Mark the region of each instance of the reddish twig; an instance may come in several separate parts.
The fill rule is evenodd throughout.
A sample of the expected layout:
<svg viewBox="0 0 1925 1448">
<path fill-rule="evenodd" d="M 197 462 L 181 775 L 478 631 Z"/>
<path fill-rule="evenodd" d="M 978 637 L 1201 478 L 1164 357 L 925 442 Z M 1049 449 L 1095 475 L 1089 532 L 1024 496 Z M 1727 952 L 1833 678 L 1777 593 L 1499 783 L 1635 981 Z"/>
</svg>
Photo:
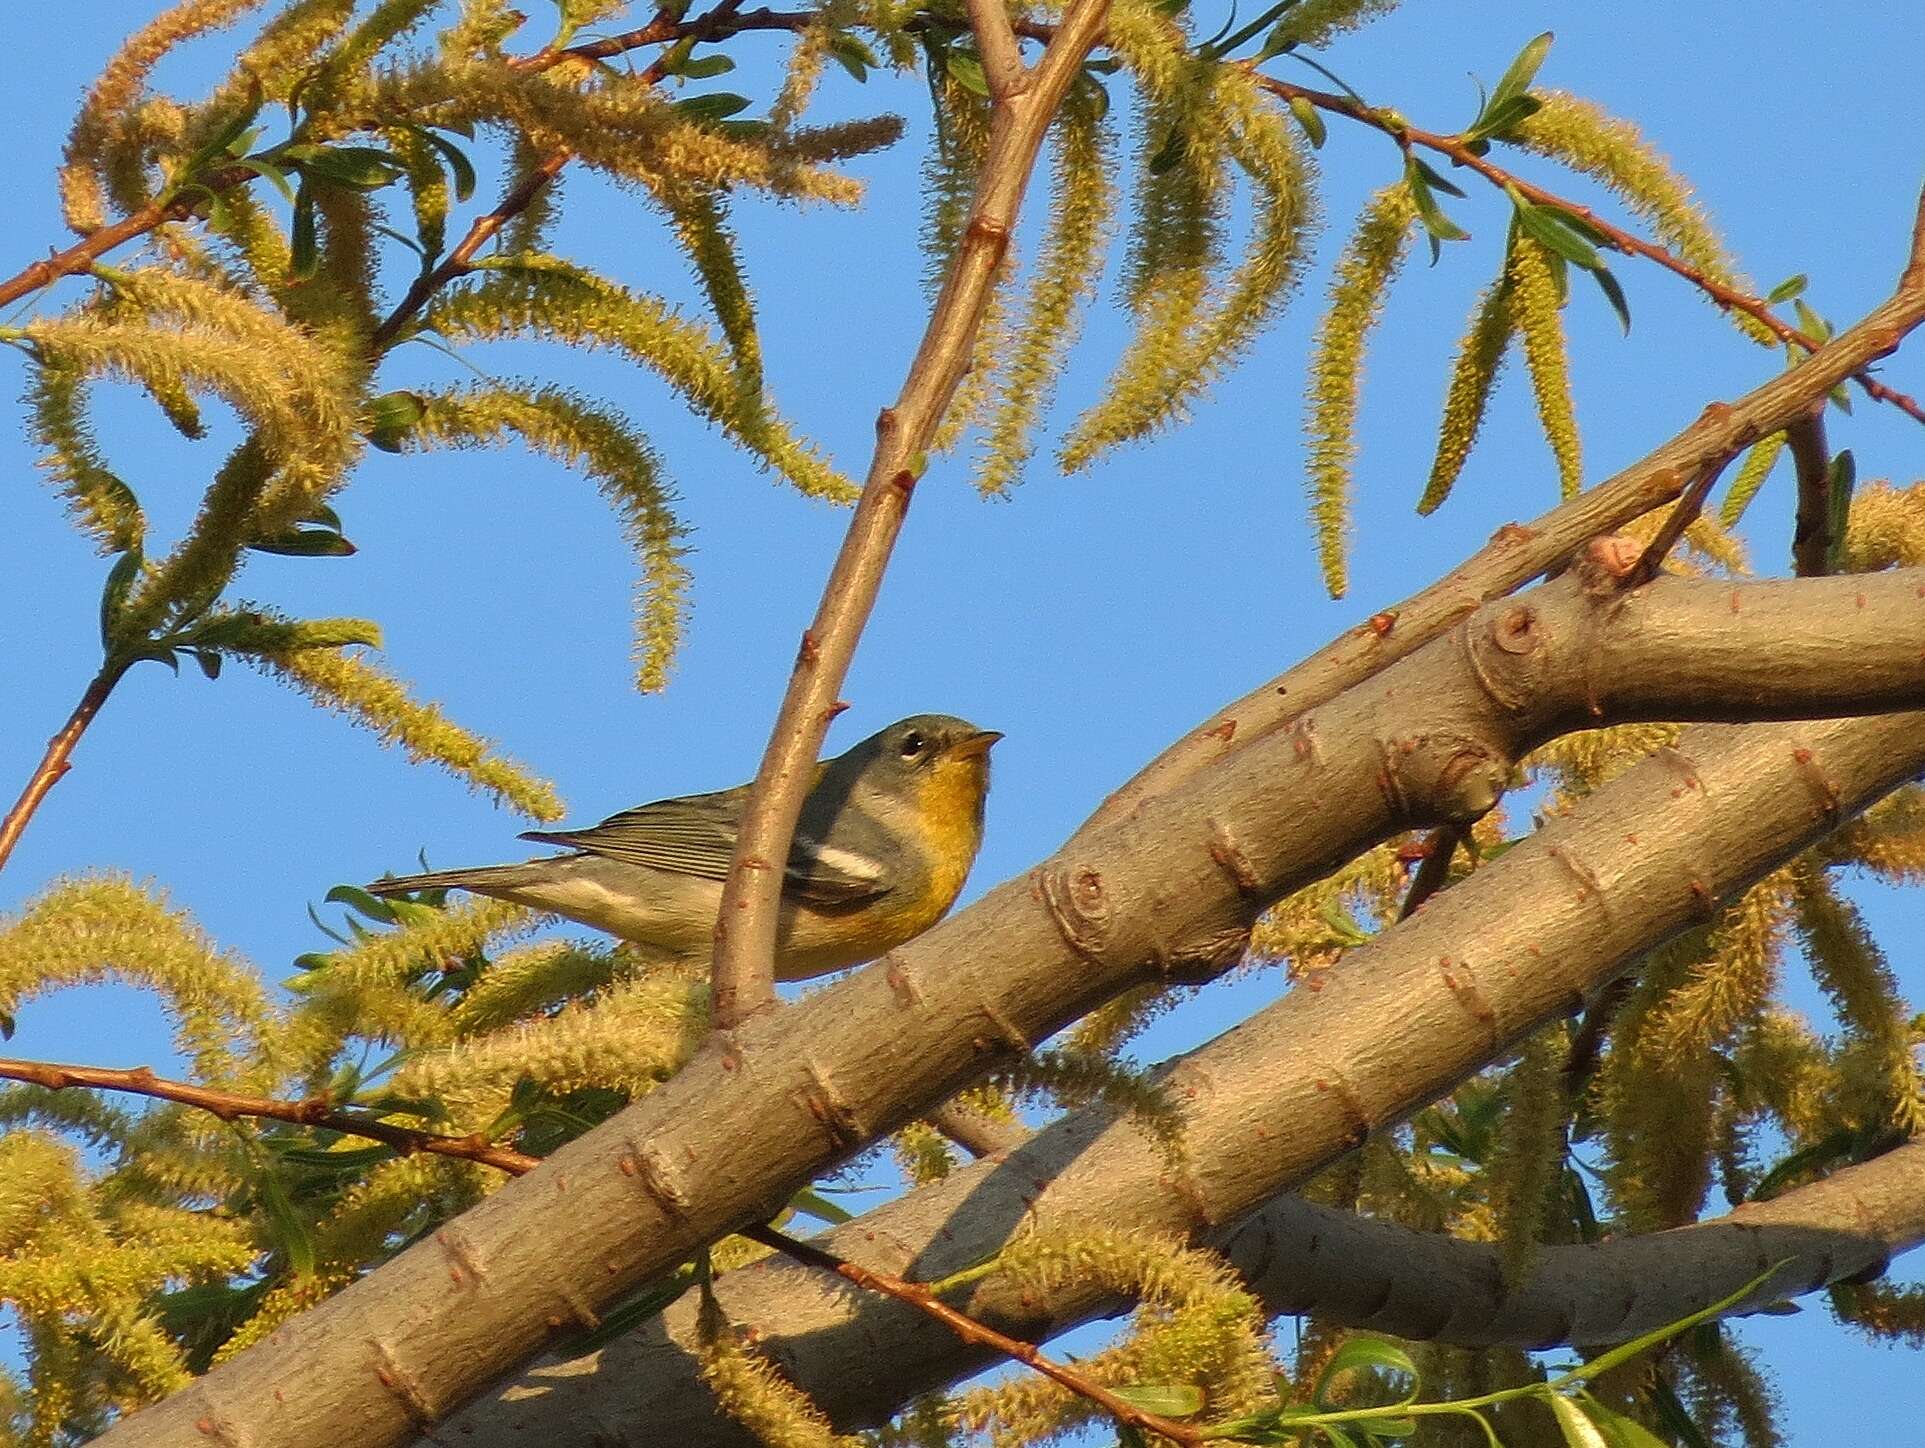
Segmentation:
<svg viewBox="0 0 1925 1448">
<path fill-rule="evenodd" d="M 1400 921 L 1408 918 L 1447 882 L 1452 861 L 1457 850 L 1468 836 L 1468 826 L 1447 825 L 1434 830 L 1425 841 L 1423 856 L 1412 876 L 1408 890 L 1397 917 Z"/>
<path fill-rule="evenodd" d="M 797 1261 L 837 1275 L 859 1287 L 892 1297 L 944 1324 L 966 1343 L 991 1349 L 1025 1365 L 1101 1408 L 1120 1424 L 1194 1448 L 1208 1441 L 1198 1427 L 1142 1410 L 1085 1375 L 1044 1355 L 1031 1343 L 1005 1335 L 942 1302 L 925 1287 L 857 1264 L 765 1225 L 741 1228 L 741 1235 L 768 1246 Z"/>
<path fill-rule="evenodd" d="M 0 869 L 4 867 L 36 810 L 52 788 L 71 768 L 70 758 L 75 747 L 111 693 L 124 668 L 105 668 L 90 683 L 64 725 L 50 740 L 41 759 L 15 803 L 0 822 Z"/>
<path fill-rule="evenodd" d="M 964 372 L 1044 134 L 1065 92 L 1102 31 L 1108 0 L 1076 0 L 1037 64 L 993 99 L 988 144 L 968 222 L 900 395 L 877 419 L 877 444 L 864 486 L 814 619 L 805 633 L 786 693 L 748 799 L 716 926 L 712 997 L 717 1027 L 726 1030 L 773 1001 L 773 961 L 782 867 L 841 687 L 902 525 L 926 450 Z"/>
<path fill-rule="evenodd" d="M 1619 587 L 1625 590 L 1639 587 L 1657 577 L 1670 551 L 1700 515 L 1705 501 L 1729 459 L 1725 457 L 1707 463 L 1688 484 L 1648 546 L 1632 567 L 1619 577 Z"/>
<path fill-rule="evenodd" d="M 1792 552 L 1795 573 L 1800 576 L 1818 576 L 1829 572 L 1831 549 L 1831 456 L 1826 433 L 1824 410 L 1822 405 L 1786 427 L 1786 446 L 1793 456 L 1797 487 L 1797 495 Z"/>
<path fill-rule="evenodd" d="M 330 1130 L 382 1143 L 404 1154 L 427 1153 L 474 1161 L 518 1176 L 539 1165 L 539 1158 L 493 1144 L 479 1134 L 452 1137 L 384 1122 L 339 1109 L 322 1098 L 295 1102 L 248 1096 L 161 1078 L 147 1068 L 115 1069 L 0 1058 L 0 1077 L 58 1090 L 80 1087 L 111 1090 L 174 1102 L 210 1112 L 221 1119 L 259 1118 Z"/>
<path fill-rule="evenodd" d="M 1477 153 L 1463 139 L 1414 127 L 1395 116 L 1345 96 L 1301 86 L 1253 71 L 1258 85 L 1286 100 L 1303 100 L 1324 111 L 1340 115 L 1380 130 L 1405 147 L 1413 145 L 1429 149 L 1472 171 L 1500 189 L 1513 189 L 1531 203 L 1567 212 L 1579 218 L 1614 250 L 1649 260 L 1690 282 L 1722 309 L 1747 315 L 1771 331 L 1780 341 L 1811 353 L 1825 341 L 1811 336 L 1778 317 L 1767 301 L 1714 279 L 1664 247 L 1617 226 L 1587 208 L 1521 178 Z M 1896 407 L 1915 420 L 1925 424 L 1925 406 L 1906 394 L 1889 388 L 1865 369 L 1853 373 L 1853 379 L 1868 396 Z"/>
</svg>

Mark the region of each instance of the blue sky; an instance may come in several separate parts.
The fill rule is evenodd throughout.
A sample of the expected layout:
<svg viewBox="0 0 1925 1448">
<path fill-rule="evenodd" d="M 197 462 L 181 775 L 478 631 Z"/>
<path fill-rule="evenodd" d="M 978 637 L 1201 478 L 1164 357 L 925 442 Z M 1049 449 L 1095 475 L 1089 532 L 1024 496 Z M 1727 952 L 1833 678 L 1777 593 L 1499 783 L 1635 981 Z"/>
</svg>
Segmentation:
<svg viewBox="0 0 1925 1448">
<path fill-rule="evenodd" d="M 1450 355 L 1474 294 L 1496 267 L 1506 214 L 1492 193 L 1450 206 L 1474 237 L 1426 268 L 1421 252 L 1395 290 L 1368 367 L 1350 597 L 1324 596 L 1302 490 L 1301 377 L 1328 267 L 1364 195 L 1397 175 L 1397 152 L 1381 137 L 1336 124 L 1321 158 L 1326 228 L 1301 295 L 1244 366 L 1197 407 L 1191 424 L 1064 480 L 1042 464 L 1009 500 L 980 501 L 957 458 L 937 460 L 919 492 L 830 747 L 912 711 L 948 710 L 1005 731 L 974 892 L 1036 861 L 1171 736 L 1351 624 L 1429 581 L 1506 521 L 1542 511 L 1556 485 L 1520 373 L 1511 375 L 1457 493 L 1436 518 L 1415 518 Z M 631 560 L 590 484 L 519 452 L 369 460 L 337 502 L 358 554 L 350 560 L 259 559 L 237 591 L 305 615 L 366 614 L 386 628 L 386 663 L 559 785 L 577 821 L 644 799 L 731 784 L 751 773 L 845 519 L 760 474 L 649 377 L 610 359 L 514 345 L 473 354 L 489 371 L 557 380 L 618 402 L 663 454 L 693 536 L 693 615 L 669 690 L 644 698 L 629 683 Z M 1687 173 L 1755 280 L 1809 272 L 1813 305 L 1843 323 L 1882 299 L 1897 271 L 1920 178 L 1919 20 L 1904 6 L 1857 3 L 1732 6 L 1409 3 L 1324 57 L 1367 96 L 1437 130 L 1467 123 L 1477 92 L 1537 30 L 1559 33 L 1540 82 L 1579 91 L 1636 120 Z M 332 885 L 411 866 L 419 850 L 445 865 L 519 857 L 518 821 L 239 667 L 214 683 L 148 666 L 123 683 L 0 880 L 0 908 L 11 909 L 62 872 L 108 866 L 159 882 L 215 936 L 277 978 L 320 940 L 304 913 Z M 911 119 L 911 141 L 852 167 L 873 184 L 862 212 L 745 201 L 737 213 L 775 394 L 789 417 L 859 475 L 877 409 L 893 397 L 922 325 L 916 159 L 925 105 L 916 87 L 879 78 L 863 89 L 831 70 L 825 115 L 896 109 Z M 1621 260 L 1635 321 L 1630 339 L 1588 287 L 1567 314 L 1589 480 L 1644 454 L 1711 401 L 1750 387 L 1778 366 L 1669 275 Z M 68 526 L 14 425 L 0 427 L 0 655 L 10 685 L 0 719 L 0 789 L 10 797 L 92 673 L 102 562 Z M 84 7 L 6 6 L 0 42 L 20 58 L 0 96 L 9 215 L 0 272 L 63 244 L 52 178 L 68 116 L 114 38 L 153 12 L 151 0 L 93 0 Z M 1793 1443 L 1820 1443 L 1841 1400 L 1925 1410 L 1925 1386 L 1911 1362 L 1842 1334 L 1818 1308 L 1745 1327 L 1781 1375 Z M 134 399 L 104 390 L 100 430 L 166 536 L 179 530 L 233 429 L 187 445 Z M 159 1015 L 129 992 L 76 992 L 26 1009 L 14 1051 L 105 1064 L 165 1063 Z M 687 268 L 634 198 L 577 175 L 565 249 L 641 287 L 694 303 Z M 1916 477 L 1917 427 L 1862 400 L 1832 436 L 1857 451 L 1861 476 Z M 1059 425 L 1098 393 L 1126 333 L 1109 295 L 1097 303 L 1054 415 Z M 1210 994 L 1144 1045 L 1158 1055 L 1217 1032 L 1279 988 L 1262 976 Z M 1911 902 L 1881 890 L 1869 902 L 1902 979 L 1917 980 Z M 1779 475 L 1756 507 L 1759 567 L 1776 571 L 1788 547 L 1788 479 Z M 728 88 L 766 97 L 778 41 L 747 36 Z M 459 375 L 448 359 L 413 346 L 387 364 L 394 387 Z M 184 56 L 162 78 L 195 89 L 220 59 L 219 41 Z M 1925 368 L 1901 355 L 1890 367 L 1897 386 L 1925 391 Z M 0 393 L 19 394 L 21 366 L 0 353 Z M 1816 1013 L 1823 1004 L 1798 980 L 1793 996 Z"/>
</svg>

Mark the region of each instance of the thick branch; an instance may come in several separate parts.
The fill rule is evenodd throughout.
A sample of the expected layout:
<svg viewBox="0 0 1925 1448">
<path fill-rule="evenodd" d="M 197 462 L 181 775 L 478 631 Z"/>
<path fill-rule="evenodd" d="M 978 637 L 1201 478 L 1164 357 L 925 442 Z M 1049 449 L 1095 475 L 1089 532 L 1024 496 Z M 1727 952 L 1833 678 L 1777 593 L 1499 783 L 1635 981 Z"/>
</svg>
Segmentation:
<svg viewBox="0 0 1925 1448">
<path fill-rule="evenodd" d="M 1609 708 L 1637 718 L 1806 710 L 1826 699 L 1822 683 L 1786 679 L 1785 659 L 1824 660 L 1839 648 L 1785 614 L 1785 601 L 1810 595 L 1820 616 L 1848 610 L 1859 635 L 1826 707 L 1886 707 L 1919 694 L 1918 614 L 1887 616 L 1914 655 L 1902 670 L 1866 624 L 1918 579 L 1908 574 L 1725 586 L 1671 578 L 1627 595 L 1577 569 L 1524 597 L 1488 605 L 1448 637 L 1112 824 L 1078 835 L 1055 857 L 877 963 L 781 1012 L 758 1015 L 641 1101 L 445 1228 L 493 1284 L 479 1298 L 450 1288 L 438 1244 L 421 1244 L 139 1419 L 153 1444 L 206 1408 L 283 1382 L 281 1442 L 351 1412 L 368 1446 L 400 1441 L 421 1397 L 445 1413 L 530 1348 L 551 1316 L 577 1321 L 721 1235 L 769 1215 L 811 1178 L 1108 997 L 1148 979 L 1209 978 L 1238 956 L 1264 905 L 1401 829 L 1473 818 L 1495 801 L 1521 752 L 1561 727 L 1589 727 Z M 1633 937 L 1598 913 L 1605 886 L 1589 856 L 1604 844 L 1519 846 L 1501 861 L 1517 899 L 1544 898 L 1551 920 L 1453 888 L 1399 929 L 1434 931 L 1419 977 L 1351 1017 L 1330 1015 L 1352 973 L 1284 1001 L 1296 1013 L 1291 1100 L 1263 1116 L 1312 1146 L 1290 1171 L 1307 1170 L 1329 1147 L 1437 1095 L 1551 1010 L 1568 1010 L 1583 989 L 1555 968 L 1574 941 L 1608 934 L 1630 952 L 1699 917 L 1721 891 L 1739 885 L 1737 847 L 1709 852 L 1710 830 L 1689 818 L 1621 865 L 1634 890 L 1618 909 L 1650 926 Z M 1919 767 L 1919 718 L 1759 732 L 1750 770 L 1772 778 L 1776 810 L 1754 801 L 1749 840 L 1774 863 Z M 1686 650 L 1734 690 L 1771 675 L 1762 704 L 1721 702 L 1634 652 L 1639 636 Z M 1451 964 L 1482 910 L 1507 917 L 1514 953 L 1486 968 Z M 372 1340 L 423 1387 L 407 1397 L 360 1377 L 350 1361 Z M 573 1216 L 606 1230 L 555 1237 L 528 1224 L 556 1209 L 557 1190 Z M 283 1385 L 291 1354 L 315 1365 L 329 1391 L 308 1398 Z M 1692 766 L 1669 752 L 1654 764 L 1680 798 L 1694 798 Z M 1486 970 L 1520 977 L 1515 1010 L 1495 1015 Z M 1435 1069 L 1425 1075 L 1405 1024 L 1419 1026 Z M 1233 1145 L 1203 1140 L 1189 1159 L 1212 1164 Z M 1725 651 L 1706 635 L 1744 636 L 1746 649 Z M 1719 783 L 1720 795 L 1751 798 L 1743 779 Z M 1855 753 L 1860 738 L 1880 741 L 1871 763 Z M 1608 838 L 1638 830 L 1622 810 Z M 1750 653 L 1784 649 L 1768 672 Z M 1551 938 L 1516 937 L 1528 920 Z"/>
<path fill-rule="evenodd" d="M 1025 85 L 999 93 L 992 107 L 987 150 L 968 222 L 900 395 L 877 419 L 877 442 L 865 485 L 812 623 L 804 633 L 794 670 L 748 799 L 716 926 L 712 992 L 717 1026 L 725 1030 L 772 1002 L 777 907 L 789 845 L 830 722 L 839 710 L 838 696 L 901 527 L 930 441 L 964 373 L 1044 135 L 1070 83 L 1102 31 L 1108 0 L 1077 0 Z M 985 23 L 977 41 L 987 61 L 995 46 L 996 24 Z M 1003 33 L 1009 28 L 999 0 L 987 0 L 995 15 Z"/>
<path fill-rule="evenodd" d="M 1526 525 L 1505 525 L 1482 549 L 1423 591 L 1387 609 L 1212 716 L 1169 747 L 1100 806 L 1085 828 L 1109 821 L 1288 723 L 1433 640 L 1482 602 L 1510 592 L 1568 559 L 1587 539 L 1611 532 L 1678 497 L 1690 480 L 1819 406 L 1838 384 L 1890 352 L 1925 319 L 1925 196 L 1920 199 L 1907 263 L 1892 298 L 1797 366 L 1778 374 L 1731 404 L 1712 403 L 1689 427 L 1626 469 Z"/>
<path fill-rule="evenodd" d="M 28 1082 L 54 1091 L 78 1087 L 108 1090 L 166 1100 L 204 1110 L 226 1121 L 242 1118 L 268 1119 L 329 1130 L 382 1143 L 404 1154 L 429 1153 L 474 1161 L 516 1175 L 532 1170 L 540 1159 L 496 1145 L 481 1135 L 453 1137 L 405 1127 L 341 1109 L 321 1098 L 294 1102 L 245 1095 L 158 1077 L 148 1068 L 117 1069 L 0 1058 L 0 1079 Z"/>
<path fill-rule="evenodd" d="M 829 1234 L 832 1249 L 899 1276 L 933 1280 L 993 1256 L 1015 1230 L 1120 1221 L 1230 1250 L 1276 1312 L 1306 1308 L 1403 1334 L 1456 1341 L 1553 1340 L 1557 1324 L 1589 1342 L 1625 1337 L 1716 1300 L 1782 1254 L 1795 1257 L 1801 1289 L 1854 1273 L 1925 1235 L 1925 1208 L 1914 1191 L 1921 1147 L 1711 1224 L 1643 1242 L 1550 1253 L 1512 1316 L 1499 1274 L 1464 1247 L 1436 1294 L 1397 1270 L 1425 1249 L 1346 1218 L 1270 1199 L 1452 1086 L 1545 1020 L 1568 1012 L 1668 936 L 1689 927 L 1882 792 L 1925 767 L 1925 717 L 1906 715 L 1824 724 L 1702 728 L 1624 775 L 1320 976 L 1167 1070 L 1164 1089 L 1181 1107 L 1185 1172 L 1173 1170 L 1167 1146 L 1098 1107 L 1073 1113 L 999 1162 L 978 1162 Z M 756 1327 L 777 1363 L 841 1423 L 876 1421 L 914 1395 L 984 1365 L 940 1330 L 855 1294 L 825 1297 L 779 1265 L 757 1265 L 716 1284 L 730 1319 Z M 693 1313 L 683 1306 L 590 1358 L 535 1367 L 447 1426 L 451 1437 L 480 1448 L 534 1441 L 583 1448 L 592 1440 L 572 1423 L 689 1444 L 740 1442 L 732 1429 L 714 1425 L 692 1374 Z M 1086 1291 L 1043 1296 L 990 1276 L 954 1305 L 1012 1335 L 1041 1338 L 1116 1305 Z M 1675 1281 L 1642 1282 L 1654 1253 L 1676 1266 Z M 1577 1292 L 1590 1271 L 1604 1273 L 1596 1292 Z M 1630 1280 L 1643 1290 L 1613 1294 L 1607 1284 Z M 1455 1318 L 1434 1310 L 1461 1297 Z"/>
</svg>

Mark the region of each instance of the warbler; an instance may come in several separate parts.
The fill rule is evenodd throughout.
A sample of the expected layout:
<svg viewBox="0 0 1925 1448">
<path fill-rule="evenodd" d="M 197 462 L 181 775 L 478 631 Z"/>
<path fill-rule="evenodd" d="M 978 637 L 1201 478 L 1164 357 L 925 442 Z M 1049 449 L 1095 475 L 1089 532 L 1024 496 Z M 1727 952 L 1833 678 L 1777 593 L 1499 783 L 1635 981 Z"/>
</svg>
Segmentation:
<svg viewBox="0 0 1925 1448">
<path fill-rule="evenodd" d="M 976 857 L 982 837 L 991 747 L 1004 736 L 952 716 L 928 713 L 902 719 L 821 764 L 802 808 L 781 887 L 775 974 L 785 981 L 808 978 L 871 960 L 933 926 L 952 906 Z M 520 838 L 566 847 L 571 852 L 520 863 L 385 878 L 366 887 L 378 896 L 436 888 L 461 889 L 560 915 L 641 946 L 650 956 L 675 961 L 706 961 L 750 786 L 717 792 L 665 799 L 618 813 L 588 829 L 526 832 Z"/>
</svg>

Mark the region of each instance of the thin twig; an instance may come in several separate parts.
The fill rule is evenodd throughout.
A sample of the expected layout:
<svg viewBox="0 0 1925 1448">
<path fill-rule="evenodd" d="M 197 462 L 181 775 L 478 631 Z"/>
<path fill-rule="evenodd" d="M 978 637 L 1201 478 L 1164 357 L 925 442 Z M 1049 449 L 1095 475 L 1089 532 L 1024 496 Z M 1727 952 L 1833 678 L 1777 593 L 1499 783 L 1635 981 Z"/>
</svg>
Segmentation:
<svg viewBox="0 0 1925 1448">
<path fill-rule="evenodd" d="M 807 1242 L 800 1241 L 766 1225 L 741 1228 L 741 1235 L 767 1245 L 797 1261 L 840 1276 L 859 1287 L 886 1295 L 944 1323 L 966 1344 L 989 1348 L 1025 1365 L 1104 1409 L 1117 1423 L 1194 1448 L 1208 1441 L 1195 1426 L 1144 1411 L 1076 1370 L 1048 1358 L 1032 1344 L 996 1331 L 940 1301 L 925 1287 L 859 1265 Z"/>
<path fill-rule="evenodd" d="M 1831 459 L 1822 404 L 1786 427 L 1786 445 L 1794 460 L 1797 494 L 1792 553 L 1795 573 L 1800 576 L 1819 576 L 1828 572 L 1833 541 L 1831 534 Z"/>
<path fill-rule="evenodd" d="M 1817 350 L 1824 342 L 1783 321 L 1765 300 L 1716 280 L 1665 248 L 1606 220 L 1590 209 L 1524 179 L 1476 153 L 1464 139 L 1413 127 L 1394 115 L 1341 95 L 1305 87 L 1252 71 L 1256 84 L 1287 101 L 1301 99 L 1324 111 L 1340 115 L 1380 130 L 1406 147 L 1413 145 L 1429 149 L 1472 171 L 1500 189 L 1513 189 L 1528 201 L 1571 213 L 1600 235 L 1611 249 L 1650 260 L 1693 284 L 1722 309 L 1748 315 L 1771 331 L 1779 340 L 1809 353 Z M 1925 423 L 1925 404 L 1878 381 L 1866 368 L 1853 373 L 1853 378 L 1868 396 L 1899 408 L 1916 421 Z"/>
<path fill-rule="evenodd" d="M 1432 832 L 1425 842 L 1425 853 L 1411 879 L 1408 891 L 1397 916 L 1400 921 L 1408 918 L 1447 882 L 1452 861 L 1456 851 L 1468 836 L 1468 826 L 1445 825 Z"/>
<path fill-rule="evenodd" d="M 108 698 L 124 669 L 104 668 L 90 683 L 62 728 L 52 736 L 41 759 L 15 803 L 0 823 L 0 869 L 4 867 L 38 807 L 52 788 L 71 768 L 71 755 L 84 733 Z"/>
<path fill-rule="evenodd" d="M 987 148 L 968 222 L 901 393 L 877 418 L 877 445 L 864 486 L 814 619 L 804 633 L 786 693 L 748 799 L 716 926 L 712 997 L 717 1028 L 726 1030 L 773 1001 L 773 962 L 782 867 L 830 720 L 842 708 L 837 698 L 904 519 L 931 438 L 966 368 L 1043 137 L 1067 88 L 1102 31 L 1108 0 L 1077 0 L 1022 87 L 993 99 Z"/>
<path fill-rule="evenodd" d="M 1028 83 L 1028 75 L 1004 0 L 967 0 L 967 12 L 972 30 L 976 38 L 986 83 L 993 99 L 1005 100 L 1018 93 Z"/>
<path fill-rule="evenodd" d="M 404 1154 L 427 1153 L 474 1161 L 518 1176 L 539 1165 L 539 1158 L 493 1144 L 479 1134 L 452 1137 L 388 1123 L 339 1109 L 322 1098 L 295 1102 L 243 1095 L 161 1078 L 148 1068 L 116 1069 L 0 1058 L 0 1077 L 58 1090 L 80 1087 L 111 1090 L 170 1101 L 204 1110 L 226 1121 L 253 1117 L 330 1130 L 383 1143 Z"/>
<path fill-rule="evenodd" d="M 1619 587 L 1626 591 L 1642 586 L 1657 577 L 1671 549 L 1699 517 L 1705 500 L 1729 460 L 1728 456 L 1706 463 L 1687 486 L 1634 566 L 1619 579 Z"/>
</svg>

